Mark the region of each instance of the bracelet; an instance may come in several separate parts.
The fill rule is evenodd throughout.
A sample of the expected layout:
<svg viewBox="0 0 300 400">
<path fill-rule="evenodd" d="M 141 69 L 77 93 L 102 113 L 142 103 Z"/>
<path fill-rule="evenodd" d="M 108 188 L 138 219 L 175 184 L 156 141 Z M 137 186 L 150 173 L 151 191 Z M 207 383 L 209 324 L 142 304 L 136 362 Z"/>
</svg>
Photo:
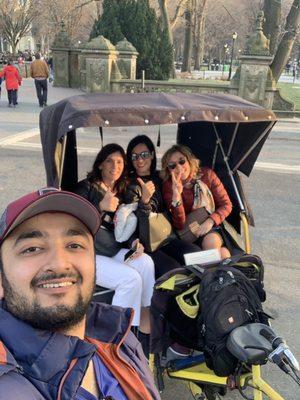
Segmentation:
<svg viewBox="0 0 300 400">
<path fill-rule="evenodd" d="M 174 208 L 179 207 L 182 203 L 182 201 L 180 200 L 176 201 L 172 201 L 172 203 L 171 203 Z"/>
</svg>

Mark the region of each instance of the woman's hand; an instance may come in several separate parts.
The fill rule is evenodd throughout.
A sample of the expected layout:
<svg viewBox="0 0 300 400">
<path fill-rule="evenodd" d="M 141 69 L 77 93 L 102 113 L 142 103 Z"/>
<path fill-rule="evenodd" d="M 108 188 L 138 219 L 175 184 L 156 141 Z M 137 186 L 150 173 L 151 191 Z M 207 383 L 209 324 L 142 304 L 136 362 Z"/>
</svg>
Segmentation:
<svg viewBox="0 0 300 400">
<path fill-rule="evenodd" d="M 99 202 L 99 207 L 101 211 L 114 212 L 117 210 L 119 203 L 119 199 L 114 195 L 116 194 L 112 193 L 110 189 L 108 189 L 105 194 L 103 199 Z"/>
<path fill-rule="evenodd" d="M 214 221 L 210 218 L 208 218 L 200 225 L 199 226 L 196 232 L 197 236 L 200 237 L 205 235 L 211 230 L 214 225 Z"/>
<path fill-rule="evenodd" d="M 148 204 L 151 198 L 155 192 L 155 186 L 153 182 L 151 181 L 149 181 L 145 183 L 142 179 L 138 177 L 137 180 L 138 184 L 140 185 L 142 190 L 142 194 L 141 199 L 144 204 Z"/>
<path fill-rule="evenodd" d="M 142 255 L 144 254 L 144 247 L 139 241 L 139 239 L 137 239 L 132 243 L 132 247 L 138 243 L 138 246 L 136 251 L 132 257 L 132 259 L 136 259 Z"/>
<path fill-rule="evenodd" d="M 181 200 L 181 196 L 183 189 L 182 181 L 181 179 L 181 175 L 180 173 L 177 177 L 174 172 L 175 171 L 171 171 L 172 186 L 172 190 L 173 194 L 172 197 L 172 201 L 176 202 Z"/>
</svg>

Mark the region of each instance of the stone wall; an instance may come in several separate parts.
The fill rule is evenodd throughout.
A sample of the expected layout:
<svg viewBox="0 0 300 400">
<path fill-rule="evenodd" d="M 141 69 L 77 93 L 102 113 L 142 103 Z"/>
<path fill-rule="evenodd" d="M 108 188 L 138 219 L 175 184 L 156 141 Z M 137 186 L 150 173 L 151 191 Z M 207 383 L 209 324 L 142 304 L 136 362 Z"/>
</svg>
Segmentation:
<svg viewBox="0 0 300 400">
<path fill-rule="evenodd" d="M 230 93 L 230 89 L 229 85 L 224 83 L 216 84 L 192 82 L 165 81 L 147 80 L 144 81 L 144 89 L 141 80 L 135 80 L 124 79 L 120 80 L 111 80 L 111 92 L 117 92 L 121 93 L 128 92 L 134 93 L 145 92 L 167 92 L 172 93 L 172 92 L 195 93 Z"/>
</svg>

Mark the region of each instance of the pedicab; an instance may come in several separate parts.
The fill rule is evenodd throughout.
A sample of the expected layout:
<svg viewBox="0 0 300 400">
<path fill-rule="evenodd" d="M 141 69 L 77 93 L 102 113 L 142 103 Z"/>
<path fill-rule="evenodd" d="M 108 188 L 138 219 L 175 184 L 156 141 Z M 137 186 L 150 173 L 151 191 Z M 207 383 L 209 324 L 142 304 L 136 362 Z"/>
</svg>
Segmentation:
<svg viewBox="0 0 300 400">
<path fill-rule="evenodd" d="M 203 165 L 209 166 L 217 172 L 227 190 L 233 204 L 233 211 L 230 216 L 230 221 L 242 238 L 244 244 L 236 247 L 240 250 L 243 246 L 245 253 L 250 253 L 249 224 L 253 224 L 253 217 L 243 187 L 240 174 L 249 176 L 252 170 L 263 145 L 276 122 L 276 118 L 273 112 L 235 96 L 219 94 L 145 93 L 125 93 L 121 94 L 86 94 L 70 97 L 46 108 L 40 113 L 40 127 L 42 147 L 48 185 L 72 191 L 78 180 L 77 134 L 79 128 L 98 127 L 101 142 L 106 130 L 112 127 L 135 127 L 177 124 L 177 143 L 187 145 L 201 161 Z M 283 398 L 262 379 L 260 373 L 260 366 L 268 360 L 278 363 L 283 363 L 285 368 L 289 368 L 292 375 L 299 367 L 291 352 L 284 343 L 277 343 L 275 334 L 270 327 L 265 328 L 267 338 L 261 334 L 263 327 L 258 322 L 237 328 L 232 331 L 228 340 L 228 348 L 247 370 L 243 369 L 234 377 L 218 377 L 207 367 L 203 359 L 192 358 L 189 365 L 165 367 L 169 377 L 188 381 L 194 398 L 213 400 L 225 393 L 227 387 L 237 388 L 243 397 L 248 398 L 244 391 L 246 387 L 253 389 L 254 400 L 262 400 L 264 392 L 270 399 L 279 400 Z M 159 388 L 163 389 L 161 365 L 156 363 Z M 173 280 L 173 286 L 182 284 Z M 150 361 L 153 368 L 153 356 Z M 85 135 L 84 131 L 80 130 L 80 134 Z"/>
</svg>

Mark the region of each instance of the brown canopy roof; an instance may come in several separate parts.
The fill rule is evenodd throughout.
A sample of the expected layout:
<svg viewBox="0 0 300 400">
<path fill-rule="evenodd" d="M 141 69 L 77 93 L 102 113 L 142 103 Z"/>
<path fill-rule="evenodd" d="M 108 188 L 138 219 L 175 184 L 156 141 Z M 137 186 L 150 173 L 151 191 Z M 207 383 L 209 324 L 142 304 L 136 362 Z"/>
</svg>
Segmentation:
<svg viewBox="0 0 300 400">
<path fill-rule="evenodd" d="M 178 123 L 187 127 L 197 122 L 207 123 L 215 122 L 219 125 L 231 123 L 241 123 L 242 128 L 241 137 L 249 136 L 252 142 L 269 123 L 277 120 L 273 112 L 236 96 L 222 94 L 148 93 L 133 94 L 129 93 L 118 94 L 112 93 L 103 93 L 99 94 L 84 94 L 71 97 L 45 108 L 40 114 L 40 122 L 41 140 L 48 184 L 52 185 L 57 183 L 57 173 L 54 159 L 56 144 L 66 133 L 75 131 L 80 127 L 104 127 L 156 125 Z M 69 143 L 66 150 L 76 152 L 76 143 Z M 203 136 L 203 131 L 198 131 L 198 135 Z"/>
<path fill-rule="evenodd" d="M 274 113 L 248 101 L 236 96 L 222 94 L 148 93 L 133 94 L 129 93 L 118 94 L 112 93 L 103 93 L 99 94 L 89 94 L 73 96 L 41 111 L 41 123 L 42 137 L 48 129 L 42 122 L 46 121 L 56 125 L 58 138 L 68 131 L 81 127 L 92 126 L 133 126 L 167 124 L 196 121 L 240 122 L 251 121 L 276 120 Z M 60 110 L 59 115 L 54 112 L 57 106 Z M 52 117 L 49 121 L 50 113 Z"/>
</svg>

